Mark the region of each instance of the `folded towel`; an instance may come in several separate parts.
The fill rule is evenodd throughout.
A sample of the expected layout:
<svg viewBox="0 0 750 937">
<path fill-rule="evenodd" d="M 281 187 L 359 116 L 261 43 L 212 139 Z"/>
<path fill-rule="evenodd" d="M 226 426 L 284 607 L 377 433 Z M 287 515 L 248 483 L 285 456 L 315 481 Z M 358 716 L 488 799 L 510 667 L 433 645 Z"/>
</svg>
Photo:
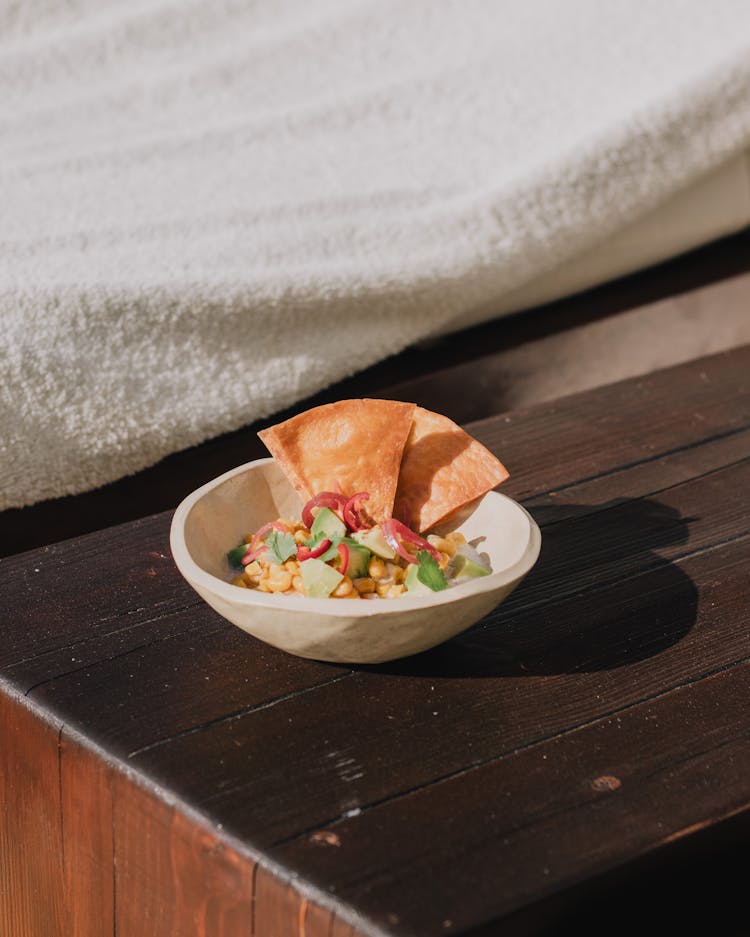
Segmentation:
<svg viewBox="0 0 750 937">
<path fill-rule="evenodd" d="M 169 453 L 268 415 L 423 338 L 494 317 L 533 284 L 613 237 L 750 147 L 750 7 L 745 0 L 668 0 L 646 5 L 597 0 L 442 0 L 319 0 L 262 0 L 251 5 L 237 0 L 47 0 L 0 9 L 0 303 L 0 507 L 18 506 L 93 487 L 147 466 Z"/>
</svg>

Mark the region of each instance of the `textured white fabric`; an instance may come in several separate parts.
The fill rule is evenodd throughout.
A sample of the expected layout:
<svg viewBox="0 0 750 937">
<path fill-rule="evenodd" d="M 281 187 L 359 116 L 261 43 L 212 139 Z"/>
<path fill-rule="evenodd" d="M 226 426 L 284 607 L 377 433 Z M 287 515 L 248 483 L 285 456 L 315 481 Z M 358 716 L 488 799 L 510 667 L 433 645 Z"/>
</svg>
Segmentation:
<svg viewBox="0 0 750 937">
<path fill-rule="evenodd" d="M 417 340 L 492 317 L 532 283 L 602 244 L 750 146 L 750 4 L 745 0 L 661 0 L 650 4 L 603 0 L 368 0 L 180 0 L 29 0 L 0 7 L 0 508 L 90 488 L 153 463 L 166 454 L 269 414 Z"/>
</svg>

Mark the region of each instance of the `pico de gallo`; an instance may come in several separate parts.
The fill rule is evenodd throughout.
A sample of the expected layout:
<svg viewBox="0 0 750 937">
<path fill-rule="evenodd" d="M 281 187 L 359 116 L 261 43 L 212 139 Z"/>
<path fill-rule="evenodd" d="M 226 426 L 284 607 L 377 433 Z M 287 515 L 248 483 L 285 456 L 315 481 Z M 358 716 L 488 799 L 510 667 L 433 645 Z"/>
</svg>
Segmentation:
<svg viewBox="0 0 750 937">
<path fill-rule="evenodd" d="M 365 512 L 370 493 L 364 491 L 348 496 L 334 492 L 322 492 L 309 500 L 303 507 L 300 520 L 279 518 L 264 525 L 227 552 L 231 583 L 236 586 L 272 594 L 300 595 L 314 598 L 387 599 L 438 592 L 471 578 L 487 575 L 491 570 L 484 557 L 457 531 L 441 536 L 431 534 L 424 538 L 394 517 L 375 525 Z"/>
</svg>

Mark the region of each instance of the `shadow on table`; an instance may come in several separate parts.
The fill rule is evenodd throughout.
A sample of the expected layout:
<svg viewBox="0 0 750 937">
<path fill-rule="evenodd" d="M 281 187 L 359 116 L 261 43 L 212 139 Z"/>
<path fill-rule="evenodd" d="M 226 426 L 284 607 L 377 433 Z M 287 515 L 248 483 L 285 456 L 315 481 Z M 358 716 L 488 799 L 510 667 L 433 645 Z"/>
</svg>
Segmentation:
<svg viewBox="0 0 750 937">
<path fill-rule="evenodd" d="M 535 568 L 509 599 L 473 628 L 429 652 L 368 669 L 397 674 L 452 677 L 547 675 L 605 670 L 630 665 L 663 652 L 686 635 L 696 620 L 697 590 L 691 578 L 667 557 L 687 553 L 679 546 L 688 543 L 690 521 L 673 508 L 653 499 L 617 500 L 601 505 L 544 505 L 530 510 L 542 529 L 542 553 Z"/>
<path fill-rule="evenodd" d="M 635 934 L 654 935 L 718 934 L 722 937 L 747 937 L 746 885 L 747 877 L 747 843 L 750 836 L 750 811 L 746 811 L 708 825 L 621 865 L 554 893 L 503 918 L 500 928 L 496 923 L 464 933 L 466 937 L 540 937 L 631 937 Z"/>
</svg>

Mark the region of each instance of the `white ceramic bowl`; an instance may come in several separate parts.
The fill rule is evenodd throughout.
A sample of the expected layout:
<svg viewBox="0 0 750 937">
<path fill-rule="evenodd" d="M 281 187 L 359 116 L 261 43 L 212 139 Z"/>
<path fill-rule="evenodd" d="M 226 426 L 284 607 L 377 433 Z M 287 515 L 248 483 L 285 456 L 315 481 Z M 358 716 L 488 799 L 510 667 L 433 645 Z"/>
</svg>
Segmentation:
<svg viewBox="0 0 750 937">
<path fill-rule="evenodd" d="M 232 623 L 265 642 L 297 656 L 340 663 L 379 663 L 424 651 L 468 628 L 504 600 L 534 565 L 540 551 L 541 537 L 538 527 L 528 513 L 513 500 L 496 492 L 487 493 L 473 508 L 451 523 L 449 528 L 461 530 L 469 541 L 484 537 L 477 549 L 489 555 L 493 573 L 428 596 L 369 601 L 277 595 L 231 586 L 225 552 L 263 524 L 278 517 L 299 517 L 302 503 L 273 459 L 267 458 L 244 464 L 197 489 L 178 506 L 171 524 L 170 545 L 177 567 L 188 582 L 211 607 Z"/>
</svg>

